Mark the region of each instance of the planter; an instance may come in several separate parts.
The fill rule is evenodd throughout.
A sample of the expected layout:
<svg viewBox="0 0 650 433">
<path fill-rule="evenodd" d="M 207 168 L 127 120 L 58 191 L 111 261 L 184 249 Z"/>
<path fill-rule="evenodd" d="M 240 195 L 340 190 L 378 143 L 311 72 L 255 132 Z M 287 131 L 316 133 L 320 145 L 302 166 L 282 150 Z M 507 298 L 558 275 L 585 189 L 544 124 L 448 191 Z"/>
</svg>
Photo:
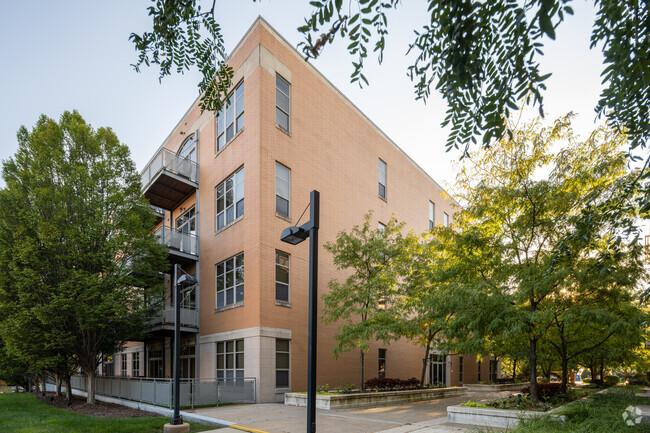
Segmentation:
<svg viewBox="0 0 650 433">
<path fill-rule="evenodd" d="M 463 385 L 468 389 L 469 392 L 489 392 L 512 391 L 520 391 L 529 384 L 526 382 L 522 383 L 509 383 L 488 385 L 486 384 L 467 384 Z"/>
<path fill-rule="evenodd" d="M 507 429 L 516 427 L 519 423 L 521 419 L 549 416 L 563 422 L 566 418 L 562 415 L 553 414 L 552 412 L 522 411 L 491 408 L 483 408 L 460 406 L 456 405 L 447 407 L 447 417 L 449 422 L 468 425 L 474 425 L 488 427 L 507 428 Z"/>
<path fill-rule="evenodd" d="M 463 387 L 453 387 L 451 388 L 440 388 L 413 390 L 359 393 L 335 395 L 316 395 L 316 408 L 327 410 L 345 408 L 359 408 L 431 400 L 448 397 L 467 396 L 467 389 Z M 307 394 L 299 393 L 285 393 L 285 405 L 307 407 Z"/>
</svg>

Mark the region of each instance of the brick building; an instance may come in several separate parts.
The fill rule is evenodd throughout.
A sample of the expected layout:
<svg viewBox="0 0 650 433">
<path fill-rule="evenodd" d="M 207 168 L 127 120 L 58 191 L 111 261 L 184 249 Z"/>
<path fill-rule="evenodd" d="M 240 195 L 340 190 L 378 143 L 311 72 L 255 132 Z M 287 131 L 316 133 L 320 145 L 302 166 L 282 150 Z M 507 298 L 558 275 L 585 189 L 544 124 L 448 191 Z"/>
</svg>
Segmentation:
<svg viewBox="0 0 650 433">
<path fill-rule="evenodd" d="M 233 51 L 229 63 L 235 71 L 230 104 L 220 115 L 200 111 L 197 100 L 182 118 L 142 172 L 144 193 L 157 209 L 159 237 L 170 249 L 170 260 L 200 282 L 188 291 L 181 302 L 182 347 L 181 360 L 182 377 L 209 378 L 255 377 L 258 402 L 282 401 L 284 392 L 307 390 L 308 241 L 294 247 L 280 241 L 282 229 L 296 224 L 314 188 L 320 192 L 321 209 L 319 287 L 322 295 L 330 279 L 343 277 L 321 245 L 335 239 L 337 233 L 362 223 L 363 216 L 371 209 L 378 225 L 394 215 L 417 233 L 428 229 L 433 224 L 449 224 L 453 212 L 450 200 L 443 197 L 443 189 L 272 28 L 259 17 Z M 167 306 L 153 322 L 146 342 L 129 344 L 123 352 L 107 358 L 102 372 L 128 376 L 171 377 L 173 314 L 172 277 L 166 276 Z M 424 349 L 404 339 L 387 345 L 373 343 L 365 358 L 366 379 L 379 376 L 406 378 L 419 377 Z M 353 351 L 334 359 L 331 352 L 337 327 L 319 325 L 317 383 L 335 386 L 353 382 L 358 388 L 359 354 Z M 473 356 L 440 355 L 433 353 L 429 367 L 428 380 L 453 385 L 486 381 L 497 364 L 486 359 L 477 365 Z"/>
</svg>

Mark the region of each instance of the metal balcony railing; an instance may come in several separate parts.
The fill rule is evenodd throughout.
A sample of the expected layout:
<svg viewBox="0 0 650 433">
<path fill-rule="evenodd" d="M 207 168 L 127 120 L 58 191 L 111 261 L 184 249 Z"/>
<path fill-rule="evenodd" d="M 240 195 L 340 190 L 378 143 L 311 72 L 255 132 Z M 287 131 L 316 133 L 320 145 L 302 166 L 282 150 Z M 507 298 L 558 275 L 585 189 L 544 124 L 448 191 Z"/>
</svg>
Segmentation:
<svg viewBox="0 0 650 433">
<path fill-rule="evenodd" d="M 199 328 L 199 309 L 194 309 L 184 308 L 180 307 L 180 326 L 190 328 Z M 149 326 L 170 325 L 174 325 L 174 307 L 165 306 L 165 307 L 161 309 L 161 313 L 153 318 L 149 322 Z"/>
<path fill-rule="evenodd" d="M 192 255 L 198 256 L 198 238 L 196 234 L 182 232 L 176 229 L 172 229 L 170 226 L 161 225 L 154 233 L 162 244 L 173 250 Z"/>
<path fill-rule="evenodd" d="M 147 190 L 149 185 L 159 172 L 164 170 L 187 179 L 198 184 L 198 164 L 167 149 L 161 148 L 142 172 L 141 179 L 143 190 Z"/>
</svg>

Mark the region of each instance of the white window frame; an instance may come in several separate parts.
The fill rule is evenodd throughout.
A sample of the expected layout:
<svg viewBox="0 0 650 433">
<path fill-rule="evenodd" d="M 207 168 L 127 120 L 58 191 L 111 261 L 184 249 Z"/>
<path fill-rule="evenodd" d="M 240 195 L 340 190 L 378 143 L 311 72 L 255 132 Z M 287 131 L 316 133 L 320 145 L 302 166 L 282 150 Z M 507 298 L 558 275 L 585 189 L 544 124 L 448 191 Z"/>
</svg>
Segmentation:
<svg viewBox="0 0 650 433">
<path fill-rule="evenodd" d="M 215 267 L 216 294 L 215 301 L 215 306 L 217 310 L 243 304 L 244 300 L 244 253 L 242 252 L 219 263 Z M 228 292 L 232 293 L 232 300 L 228 303 Z M 228 284 L 228 274 L 231 274 L 231 285 Z M 220 305 L 219 295 L 222 294 L 223 303 Z M 231 262 L 232 269 L 227 269 Z"/>
<path fill-rule="evenodd" d="M 244 379 L 245 351 L 245 339 L 239 339 L 237 340 L 230 340 L 217 342 L 216 347 L 216 376 L 217 380 L 222 379 L 230 380 L 235 379 Z M 229 365 L 229 358 L 233 362 Z M 229 347 L 230 343 L 233 345 Z M 220 359 L 221 361 L 221 368 L 220 365 Z"/>
<path fill-rule="evenodd" d="M 449 227 L 449 216 L 446 212 L 444 213 L 443 214 L 443 223 L 445 227 Z"/>
<path fill-rule="evenodd" d="M 132 355 L 132 377 L 139 377 L 140 373 L 140 352 L 134 352 Z"/>
<path fill-rule="evenodd" d="M 237 136 L 244 126 L 244 83 L 242 80 L 231 93 L 216 117 L 216 136 L 215 145 L 216 155 L 220 152 Z M 232 131 L 228 130 L 232 125 Z"/>
<path fill-rule="evenodd" d="M 127 353 L 123 353 L 120 355 L 121 359 L 121 372 L 120 370 L 121 376 L 127 376 L 128 372 L 128 364 Z"/>
<path fill-rule="evenodd" d="M 189 160 L 196 163 L 197 156 L 196 147 L 196 138 L 195 134 L 190 135 L 183 143 L 180 148 L 178 152 L 178 156 Z M 189 145 L 191 140 L 191 146 Z"/>
<path fill-rule="evenodd" d="M 290 286 L 290 264 L 291 256 L 287 253 L 276 249 L 275 270 L 275 297 L 276 303 L 287 304 L 290 302 Z M 286 286 L 287 294 L 287 299 L 278 299 L 278 285 Z M 286 269 L 287 277 L 287 283 L 278 280 L 278 268 Z M 278 259 L 280 255 L 285 255 L 287 259 L 287 265 L 280 264 Z"/>
<path fill-rule="evenodd" d="M 278 74 L 276 74 L 276 125 L 282 130 L 290 134 L 291 126 L 291 84 L 286 80 Z M 278 120 L 278 111 L 283 114 L 287 116 L 287 128 L 281 125 Z M 287 109 L 281 107 L 280 100 L 280 96 L 285 96 L 288 100 L 288 105 Z M 286 84 L 288 88 L 288 94 L 278 86 L 280 81 Z"/>
<path fill-rule="evenodd" d="M 286 166 L 276 161 L 275 166 L 275 184 L 276 200 L 275 207 L 276 215 L 289 219 L 291 214 L 291 202 L 290 198 L 291 192 L 291 170 Z M 278 198 L 287 201 L 287 213 L 286 215 L 278 211 Z M 282 193 L 279 182 L 287 185 L 288 194 L 286 196 Z M 286 173 L 288 174 L 288 179 L 284 179 L 278 175 L 282 172 L 282 169 L 286 169 Z"/>
<path fill-rule="evenodd" d="M 378 160 L 378 196 L 384 200 L 387 200 L 387 163 L 380 158 Z M 382 193 L 382 186 L 383 188 L 383 196 Z"/>
<path fill-rule="evenodd" d="M 435 224 L 435 204 L 431 201 L 429 201 L 429 230 L 433 229 Z"/>
<path fill-rule="evenodd" d="M 244 202 L 245 178 L 244 167 L 242 166 L 216 187 L 215 192 L 216 205 L 215 210 L 216 211 L 215 226 L 216 231 L 220 232 L 241 219 L 244 215 Z M 232 203 L 228 204 L 228 192 L 232 191 Z M 223 208 L 219 211 L 220 201 L 223 198 Z M 223 216 L 221 227 L 220 225 L 220 216 Z M 232 214 L 229 218 L 229 210 L 232 209 Z"/>
<path fill-rule="evenodd" d="M 286 339 L 282 339 L 276 338 L 276 366 L 276 388 L 283 389 L 290 388 L 291 384 L 291 358 L 290 354 L 291 350 L 291 344 L 290 340 Z M 278 355 L 286 355 L 288 363 L 288 367 L 278 367 Z M 278 372 L 287 372 L 287 383 L 285 384 L 278 385 Z M 278 345 L 279 340 L 280 341 L 286 342 L 288 346 L 288 350 L 279 350 Z"/>
</svg>

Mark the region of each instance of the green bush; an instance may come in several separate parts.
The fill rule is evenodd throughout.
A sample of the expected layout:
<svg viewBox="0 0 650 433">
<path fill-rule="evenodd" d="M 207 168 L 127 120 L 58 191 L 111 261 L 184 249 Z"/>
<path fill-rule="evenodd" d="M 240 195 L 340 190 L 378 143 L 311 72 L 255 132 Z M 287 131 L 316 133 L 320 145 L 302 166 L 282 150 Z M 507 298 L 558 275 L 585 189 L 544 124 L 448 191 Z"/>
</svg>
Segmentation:
<svg viewBox="0 0 650 433">
<path fill-rule="evenodd" d="M 605 377 L 604 375 L 604 380 L 605 384 L 610 385 L 615 385 L 619 383 L 620 382 L 620 378 L 618 376 L 614 375 L 606 375 Z"/>
<path fill-rule="evenodd" d="M 590 383 L 592 381 L 591 377 L 586 377 L 588 378 L 582 378 L 582 382 L 585 383 Z"/>
</svg>

